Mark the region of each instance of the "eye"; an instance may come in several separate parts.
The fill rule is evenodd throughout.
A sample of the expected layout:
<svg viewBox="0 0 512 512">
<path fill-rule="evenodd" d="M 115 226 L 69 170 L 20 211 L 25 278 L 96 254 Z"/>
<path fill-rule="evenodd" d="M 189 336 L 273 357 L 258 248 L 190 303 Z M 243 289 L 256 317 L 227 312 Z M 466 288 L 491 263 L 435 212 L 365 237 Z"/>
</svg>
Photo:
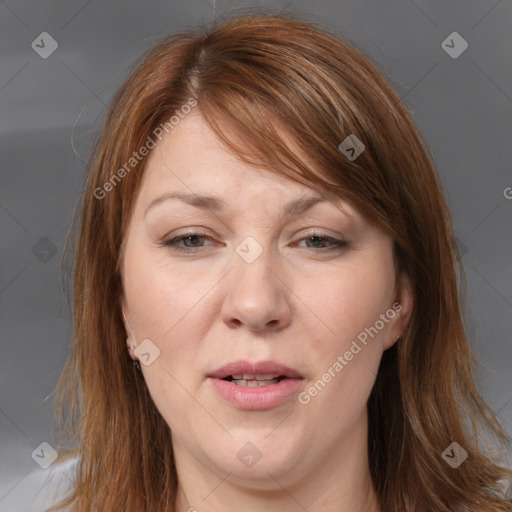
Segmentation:
<svg viewBox="0 0 512 512">
<path fill-rule="evenodd" d="M 169 239 L 163 240 L 162 245 L 169 247 L 173 250 L 179 251 L 190 252 L 194 252 L 194 250 L 203 247 L 206 240 L 213 241 L 213 239 L 207 235 L 203 233 L 197 232 L 189 232 Z"/>
<path fill-rule="evenodd" d="M 321 235 L 314 233 L 313 234 L 300 240 L 300 242 L 305 241 L 307 248 L 316 249 L 320 252 L 324 252 L 332 250 L 340 249 L 343 247 L 347 246 L 347 242 L 329 236 Z"/>
<path fill-rule="evenodd" d="M 213 238 L 202 232 L 187 232 L 180 235 L 166 239 L 161 242 L 163 246 L 169 247 L 171 250 L 191 253 L 196 252 L 202 248 L 208 246 L 207 242 L 211 242 L 216 245 Z M 316 252 L 325 252 L 339 250 L 349 244 L 343 240 L 338 239 L 325 235 L 321 235 L 313 232 L 310 236 L 302 238 L 295 245 L 301 247 L 316 250 Z M 305 241 L 305 246 L 299 245 Z"/>
</svg>

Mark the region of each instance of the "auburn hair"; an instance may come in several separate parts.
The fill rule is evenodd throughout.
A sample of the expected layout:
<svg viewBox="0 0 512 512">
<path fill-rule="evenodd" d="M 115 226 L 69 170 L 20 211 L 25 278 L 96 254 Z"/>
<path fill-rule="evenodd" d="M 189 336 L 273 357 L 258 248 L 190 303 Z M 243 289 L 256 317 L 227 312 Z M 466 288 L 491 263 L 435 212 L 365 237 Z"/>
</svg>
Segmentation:
<svg viewBox="0 0 512 512">
<path fill-rule="evenodd" d="M 139 62 L 114 97 L 90 161 L 88 175 L 65 251 L 73 263 L 73 337 L 70 355 L 56 388 L 56 415 L 62 431 L 61 446 L 72 447 L 77 458 L 75 481 L 70 495 L 51 510 L 72 506 L 78 512 L 161 512 L 173 510 L 178 486 L 170 428 L 156 409 L 141 373 L 134 368 L 126 350 L 126 335 L 119 301 L 123 290 L 120 269 L 124 236 L 145 167 L 145 158 L 132 167 L 125 164 L 174 114 L 193 99 L 199 112 L 225 145 L 243 161 L 343 198 L 394 240 L 397 262 L 410 278 L 414 299 L 414 311 L 402 338 L 383 354 L 377 378 L 367 404 L 369 420 L 368 453 L 372 481 L 383 511 L 401 512 L 470 510 L 477 512 L 512 511 L 502 483 L 512 479 L 512 470 L 502 465 L 491 445 L 481 437 L 484 431 L 504 447 L 511 440 L 477 390 L 478 361 L 470 346 L 463 322 L 461 298 L 464 293 L 464 275 L 448 210 L 430 150 L 408 110 L 376 65 L 350 42 L 291 13 L 257 14 L 232 16 L 209 26 L 163 37 Z M 442 457 L 442 452 L 455 441 L 469 454 L 467 460 L 454 470 Z M 349 159 L 338 147 L 350 135 L 355 135 L 366 147 L 356 159 Z M 309 160 L 298 157 L 284 135 L 290 135 Z"/>
</svg>

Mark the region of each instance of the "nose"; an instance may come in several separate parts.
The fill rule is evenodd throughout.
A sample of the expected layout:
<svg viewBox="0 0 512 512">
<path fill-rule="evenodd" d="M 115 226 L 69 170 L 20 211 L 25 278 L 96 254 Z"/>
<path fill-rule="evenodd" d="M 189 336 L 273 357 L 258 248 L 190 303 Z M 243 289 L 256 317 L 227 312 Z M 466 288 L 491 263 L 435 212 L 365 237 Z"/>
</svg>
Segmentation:
<svg viewBox="0 0 512 512">
<path fill-rule="evenodd" d="M 290 324 L 292 311 L 290 301 L 291 291 L 280 271 L 279 266 L 272 263 L 269 251 L 265 251 L 254 261 L 249 263 L 234 253 L 234 271 L 229 273 L 229 280 L 226 284 L 228 288 L 221 310 L 222 321 L 230 328 L 240 328 L 245 327 L 252 331 L 259 332 L 281 330 Z"/>
</svg>

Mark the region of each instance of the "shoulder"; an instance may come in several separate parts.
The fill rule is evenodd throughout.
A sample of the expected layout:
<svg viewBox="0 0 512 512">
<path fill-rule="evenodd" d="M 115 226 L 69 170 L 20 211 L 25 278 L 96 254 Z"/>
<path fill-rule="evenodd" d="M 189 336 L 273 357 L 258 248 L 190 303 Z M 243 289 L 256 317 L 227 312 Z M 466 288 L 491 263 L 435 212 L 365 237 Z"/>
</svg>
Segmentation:
<svg viewBox="0 0 512 512">
<path fill-rule="evenodd" d="M 74 471 L 78 458 L 74 457 L 70 457 L 60 462 L 57 461 L 47 469 L 38 469 L 31 472 L 23 478 L 17 486 L 2 499 L 2 512 L 44 512 L 63 498 L 71 491 L 74 478 Z"/>
</svg>

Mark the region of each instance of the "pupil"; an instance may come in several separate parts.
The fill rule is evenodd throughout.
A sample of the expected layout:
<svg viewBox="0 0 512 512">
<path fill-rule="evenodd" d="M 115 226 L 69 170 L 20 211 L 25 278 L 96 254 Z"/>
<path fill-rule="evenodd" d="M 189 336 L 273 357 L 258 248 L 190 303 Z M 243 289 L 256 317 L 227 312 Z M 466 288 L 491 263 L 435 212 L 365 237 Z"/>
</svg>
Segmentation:
<svg viewBox="0 0 512 512">
<path fill-rule="evenodd" d="M 192 235 L 194 236 L 189 236 L 185 238 L 185 243 L 189 242 L 193 245 L 196 245 L 200 237 L 196 235 Z"/>
<path fill-rule="evenodd" d="M 312 236 L 314 237 L 309 237 L 309 240 L 315 247 L 322 243 L 323 241 L 320 237 Z M 314 242 L 316 241 L 317 243 Z"/>
</svg>

